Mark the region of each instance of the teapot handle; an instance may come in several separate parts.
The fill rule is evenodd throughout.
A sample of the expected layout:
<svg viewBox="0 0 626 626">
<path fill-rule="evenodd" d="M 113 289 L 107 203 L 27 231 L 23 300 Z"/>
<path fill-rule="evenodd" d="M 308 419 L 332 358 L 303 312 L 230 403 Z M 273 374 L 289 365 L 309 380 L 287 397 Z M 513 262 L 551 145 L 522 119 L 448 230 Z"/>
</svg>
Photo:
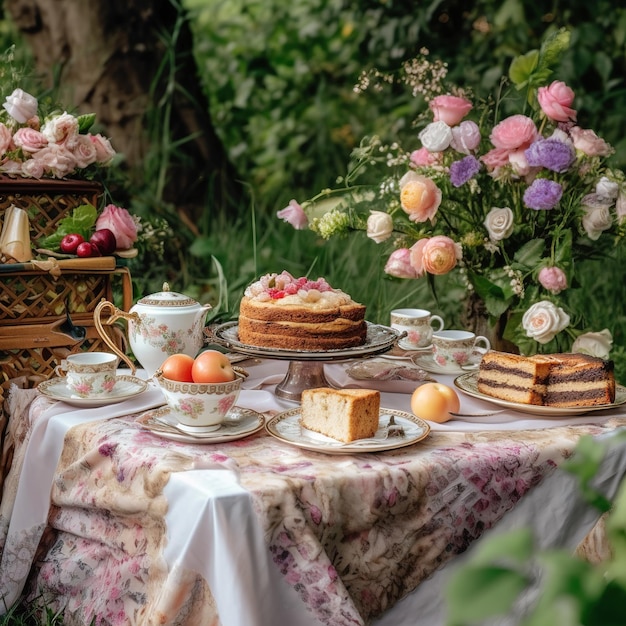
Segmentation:
<svg viewBox="0 0 626 626">
<path fill-rule="evenodd" d="M 102 320 L 102 312 L 106 309 L 110 309 L 111 315 L 103 323 L 107 325 L 111 325 L 117 320 L 121 318 L 132 320 L 135 316 L 119 309 L 110 302 L 103 299 L 96 307 L 94 311 L 94 323 L 98 332 L 102 339 L 111 350 L 128 365 L 134 376 L 137 368 L 130 358 L 118 348 L 104 328 Z"/>
</svg>

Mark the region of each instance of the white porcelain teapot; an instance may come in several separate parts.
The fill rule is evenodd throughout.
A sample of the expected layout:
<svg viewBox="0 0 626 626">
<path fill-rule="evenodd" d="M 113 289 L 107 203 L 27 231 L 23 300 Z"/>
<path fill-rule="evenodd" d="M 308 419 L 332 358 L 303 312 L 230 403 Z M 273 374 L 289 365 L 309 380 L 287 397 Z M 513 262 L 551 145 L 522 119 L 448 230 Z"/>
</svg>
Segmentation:
<svg viewBox="0 0 626 626">
<path fill-rule="evenodd" d="M 102 326 L 109 325 L 122 318 L 128 321 L 128 338 L 133 354 L 150 376 L 157 370 L 168 356 L 177 353 L 183 353 L 195 357 L 202 347 L 204 342 L 203 329 L 207 311 L 212 308 L 210 304 L 203 305 L 184 295 L 170 290 L 168 283 L 164 283 L 162 291 L 143 297 L 127 312 L 121 310 L 105 299 L 99 303 L 94 311 L 94 323 L 101 337 L 111 350 L 127 363 L 134 374 L 136 369 L 133 363 L 117 346 Z M 102 315 L 108 309 L 111 315 L 103 321 Z"/>
</svg>

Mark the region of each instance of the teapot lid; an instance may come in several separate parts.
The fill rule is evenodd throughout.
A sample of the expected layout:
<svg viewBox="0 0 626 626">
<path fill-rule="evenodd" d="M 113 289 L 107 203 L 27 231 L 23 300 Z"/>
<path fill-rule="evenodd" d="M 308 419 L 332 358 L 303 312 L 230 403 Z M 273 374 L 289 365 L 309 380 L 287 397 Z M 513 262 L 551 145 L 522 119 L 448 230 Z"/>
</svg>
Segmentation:
<svg viewBox="0 0 626 626">
<path fill-rule="evenodd" d="M 164 281 L 162 291 L 144 297 L 138 300 L 137 304 L 162 307 L 178 307 L 197 306 L 198 302 L 183 294 L 171 291 L 168 283 Z"/>
</svg>

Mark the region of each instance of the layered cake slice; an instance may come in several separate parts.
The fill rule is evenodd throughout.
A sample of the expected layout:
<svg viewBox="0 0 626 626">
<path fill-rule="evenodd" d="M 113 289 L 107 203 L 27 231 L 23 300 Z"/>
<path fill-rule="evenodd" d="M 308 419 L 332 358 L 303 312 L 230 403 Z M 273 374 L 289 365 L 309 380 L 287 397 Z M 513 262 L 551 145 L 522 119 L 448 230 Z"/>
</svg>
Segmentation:
<svg viewBox="0 0 626 626">
<path fill-rule="evenodd" d="M 376 390 L 360 389 L 336 389 L 324 387 L 304 390 L 301 396 L 301 416 L 300 423 L 302 427 L 346 443 L 359 439 L 373 437 L 378 429 L 380 408 L 380 392 Z"/>
<path fill-rule="evenodd" d="M 527 357 L 495 351 L 489 351 L 484 355 L 479 367 L 477 386 L 479 392 L 489 396 L 517 403 L 549 406 L 554 407 L 580 407 L 604 405 L 614 403 L 615 397 L 614 362 L 582 354 L 564 354 L 536 355 Z"/>
</svg>

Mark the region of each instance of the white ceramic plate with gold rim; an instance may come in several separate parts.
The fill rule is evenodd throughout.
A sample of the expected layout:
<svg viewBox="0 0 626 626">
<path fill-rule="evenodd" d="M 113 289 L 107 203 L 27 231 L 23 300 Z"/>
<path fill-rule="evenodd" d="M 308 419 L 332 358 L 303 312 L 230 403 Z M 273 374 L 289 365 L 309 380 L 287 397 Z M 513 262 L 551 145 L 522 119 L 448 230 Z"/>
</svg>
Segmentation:
<svg viewBox="0 0 626 626">
<path fill-rule="evenodd" d="M 206 432 L 199 430 L 195 433 L 190 430 L 194 427 L 187 428 L 182 432 L 176 429 L 175 419 L 170 408 L 165 406 L 160 408 L 148 411 L 139 416 L 136 421 L 141 427 L 163 438 L 183 443 L 204 444 L 222 443 L 241 439 L 257 432 L 263 428 L 265 421 L 262 415 L 253 410 L 234 406 L 228 413 L 226 419 L 217 430 Z"/>
<path fill-rule="evenodd" d="M 430 427 L 427 422 L 407 412 L 391 409 L 380 408 L 379 427 L 375 437 L 370 440 L 356 440 L 350 443 L 345 443 L 301 427 L 300 423 L 301 409 L 298 407 L 279 414 L 270 419 L 266 425 L 267 432 L 272 436 L 286 443 L 309 450 L 331 454 L 342 454 L 385 451 L 412 445 L 427 437 L 430 431 Z M 396 425 L 402 427 L 405 435 L 387 437 L 387 427 L 392 416 Z"/>
<path fill-rule="evenodd" d="M 478 391 L 477 384 L 478 372 L 470 372 L 457 377 L 454 381 L 455 386 L 468 395 L 478 399 L 484 400 L 496 405 L 516 411 L 544 417 L 563 417 L 581 415 L 587 413 L 613 409 L 626 403 L 626 388 L 620 385 L 616 385 L 616 394 L 615 401 L 611 404 L 607 404 L 588 407 L 560 407 L 540 406 L 513 402 L 491 397 Z"/>
<path fill-rule="evenodd" d="M 88 408 L 104 406 L 127 400 L 136 396 L 144 392 L 149 384 L 145 381 L 130 375 L 119 375 L 111 393 L 105 396 L 90 398 L 82 398 L 74 395 L 68 388 L 66 382 L 66 377 L 56 377 L 39 383 L 37 388 L 41 393 L 54 400 L 62 401 L 74 406 Z"/>
</svg>

